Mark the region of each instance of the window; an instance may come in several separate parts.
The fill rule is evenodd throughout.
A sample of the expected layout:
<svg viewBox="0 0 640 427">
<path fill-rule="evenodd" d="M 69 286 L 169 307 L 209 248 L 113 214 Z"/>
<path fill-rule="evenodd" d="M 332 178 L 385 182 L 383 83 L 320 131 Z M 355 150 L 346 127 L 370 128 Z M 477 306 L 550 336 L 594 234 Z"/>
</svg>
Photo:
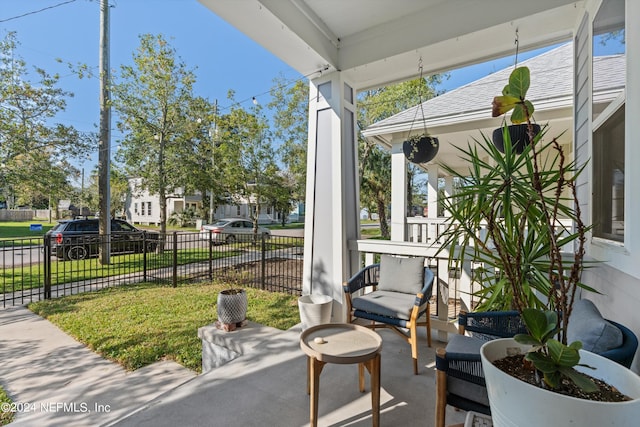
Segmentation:
<svg viewBox="0 0 640 427">
<path fill-rule="evenodd" d="M 134 203 L 134 212 L 137 216 L 138 212 L 138 203 L 136 203 L 138 202 Z"/>
<path fill-rule="evenodd" d="M 152 215 L 151 202 L 147 202 L 147 215 L 150 216 Z"/>
<path fill-rule="evenodd" d="M 141 205 L 141 216 L 145 216 L 145 202 L 142 202 Z"/>
<path fill-rule="evenodd" d="M 625 99 L 626 95 L 625 8 L 625 0 L 610 0 L 603 3 L 595 17 L 593 24 L 593 61 L 592 65 L 593 87 L 592 95 L 593 131 L 593 200 L 592 204 L 593 216 L 593 235 L 598 238 L 623 243 L 625 226 L 624 198 L 625 180 Z"/>
<path fill-rule="evenodd" d="M 625 144 L 625 109 L 623 105 L 596 130 L 593 137 L 595 179 L 594 180 L 594 220 L 594 235 L 600 237 L 620 242 L 624 242 L 624 198 L 625 158 L 624 154 Z"/>
</svg>

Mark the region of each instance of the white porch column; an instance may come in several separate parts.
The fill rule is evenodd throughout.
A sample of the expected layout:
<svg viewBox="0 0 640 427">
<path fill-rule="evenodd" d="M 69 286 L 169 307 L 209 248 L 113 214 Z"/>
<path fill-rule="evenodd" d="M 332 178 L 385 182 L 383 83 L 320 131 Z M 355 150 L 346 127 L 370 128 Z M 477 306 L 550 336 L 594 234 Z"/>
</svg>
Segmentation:
<svg viewBox="0 0 640 427">
<path fill-rule="evenodd" d="M 359 266 L 357 252 L 350 254 L 347 245 L 347 241 L 359 239 L 360 233 L 359 208 L 359 186 L 358 182 L 355 95 L 355 91 L 338 71 L 311 81 L 310 88 L 306 202 L 305 241 L 303 276 L 303 294 L 325 294 L 334 297 L 332 321 L 344 321 L 346 312 L 343 302 L 342 282 L 352 275 Z"/>
<path fill-rule="evenodd" d="M 432 164 L 427 167 L 428 179 L 427 187 L 428 209 L 428 218 L 438 218 L 438 184 L 439 166 L 435 164 Z"/>
<path fill-rule="evenodd" d="M 444 196 L 448 198 L 452 196 L 453 194 L 453 177 L 451 176 L 446 176 L 445 179 Z M 450 216 L 450 212 L 446 211 L 445 210 L 444 215 L 446 217 Z"/>
<path fill-rule="evenodd" d="M 391 241 L 399 241 L 404 242 L 406 238 L 407 196 L 407 163 L 402 148 L 402 142 L 394 142 L 391 148 L 391 226 L 390 234 Z"/>
</svg>

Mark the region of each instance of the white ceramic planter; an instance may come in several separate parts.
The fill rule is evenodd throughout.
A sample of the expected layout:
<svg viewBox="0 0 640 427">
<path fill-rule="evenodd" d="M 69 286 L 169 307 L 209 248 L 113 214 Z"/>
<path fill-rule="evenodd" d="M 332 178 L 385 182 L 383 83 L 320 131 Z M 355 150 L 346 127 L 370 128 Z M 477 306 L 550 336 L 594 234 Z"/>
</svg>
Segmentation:
<svg viewBox="0 0 640 427">
<path fill-rule="evenodd" d="M 298 300 L 299 312 L 303 330 L 309 327 L 327 323 L 330 323 L 333 303 L 333 298 L 326 295 L 303 295 Z"/>
<path fill-rule="evenodd" d="M 570 397 L 539 388 L 519 380 L 499 370 L 490 362 L 507 356 L 507 349 L 520 348 L 524 354 L 526 347 L 516 343 L 512 338 L 492 340 L 481 347 L 481 357 L 491 409 L 493 425 L 497 427 L 511 426 L 515 427 L 564 426 L 636 426 L 640 419 L 640 377 L 630 370 L 610 360 L 589 352 L 580 350 L 581 362 L 597 369 L 576 367 L 591 376 L 604 380 L 635 400 L 617 403 L 597 402 Z"/>
</svg>

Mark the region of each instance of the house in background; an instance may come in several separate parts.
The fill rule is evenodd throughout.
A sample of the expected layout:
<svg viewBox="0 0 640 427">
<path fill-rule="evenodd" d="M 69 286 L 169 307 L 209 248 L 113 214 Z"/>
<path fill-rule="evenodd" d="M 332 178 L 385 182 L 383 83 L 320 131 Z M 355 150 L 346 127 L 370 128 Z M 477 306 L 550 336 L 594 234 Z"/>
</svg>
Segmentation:
<svg viewBox="0 0 640 427">
<path fill-rule="evenodd" d="M 146 188 L 142 187 L 140 178 L 130 178 L 129 183 L 129 189 L 125 203 L 125 211 L 126 219 L 133 224 L 160 225 L 160 202 L 157 194 L 150 194 Z M 209 207 L 203 207 L 201 194 L 185 195 L 182 188 L 176 188 L 174 193 L 167 195 L 167 220 L 174 213 L 179 213 L 189 209 L 197 213 L 207 211 Z M 246 199 L 237 204 L 218 205 L 213 215 L 215 219 L 228 218 L 241 218 L 250 219 L 250 206 Z M 259 223 L 268 224 L 280 221 L 280 215 L 270 206 L 263 206 L 259 215 Z"/>
</svg>

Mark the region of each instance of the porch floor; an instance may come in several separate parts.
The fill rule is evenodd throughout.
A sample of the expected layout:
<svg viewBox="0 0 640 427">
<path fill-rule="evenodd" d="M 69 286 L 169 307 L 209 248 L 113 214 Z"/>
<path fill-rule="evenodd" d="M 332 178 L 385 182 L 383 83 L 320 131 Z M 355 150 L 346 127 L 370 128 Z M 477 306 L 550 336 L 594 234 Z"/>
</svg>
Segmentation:
<svg viewBox="0 0 640 427">
<path fill-rule="evenodd" d="M 220 367 L 214 369 L 145 404 L 135 412 L 111 424 L 119 426 L 302 426 L 309 424 L 309 398 L 306 392 L 306 357 L 299 347 L 300 330 L 298 325 L 287 331 L 279 332 L 261 341 L 251 354 L 246 354 Z M 422 337 L 419 352 L 419 375 L 413 375 L 409 345 L 390 330 L 378 329 L 383 341 L 381 376 L 381 425 L 432 426 L 434 422 L 435 396 L 435 348 L 445 344 L 434 340 L 432 349 L 426 346 L 426 337 Z M 319 426 L 371 426 L 371 398 L 368 377 L 365 394 L 358 391 L 358 371 L 355 365 L 326 364 L 320 379 L 319 410 Z M 466 412 L 447 407 L 447 425 L 463 423 Z"/>
<path fill-rule="evenodd" d="M 279 426 L 304 426 L 309 424 L 309 398 L 306 392 L 306 357 L 299 347 L 300 326 L 256 337 L 254 349 L 224 365 L 198 376 L 174 362 L 159 362 L 134 372 L 127 372 L 121 367 L 100 357 L 50 323 L 23 307 L 11 307 L 0 312 L 0 383 L 15 401 L 27 404 L 13 422 L 16 426 L 47 425 L 85 426 L 90 425 L 143 426 Z M 434 339 L 432 348 L 427 348 L 425 332 L 422 327 L 419 352 L 419 375 L 413 375 L 409 345 L 390 330 L 378 330 L 383 340 L 381 376 L 381 426 L 434 426 L 435 375 L 434 360 L 435 348 L 445 344 Z M 371 398 L 368 377 L 365 394 L 358 392 L 357 366 L 328 364 L 321 374 L 319 400 L 319 426 L 371 426 Z M 466 413 L 447 407 L 447 425 L 463 423 Z"/>
</svg>

